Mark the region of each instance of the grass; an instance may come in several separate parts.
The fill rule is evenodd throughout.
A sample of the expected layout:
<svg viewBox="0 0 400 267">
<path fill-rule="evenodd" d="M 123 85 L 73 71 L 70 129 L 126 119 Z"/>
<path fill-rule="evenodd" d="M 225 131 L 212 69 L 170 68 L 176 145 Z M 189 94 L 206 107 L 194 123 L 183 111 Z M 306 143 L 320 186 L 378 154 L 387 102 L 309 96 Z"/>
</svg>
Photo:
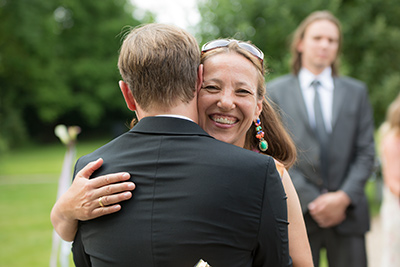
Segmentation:
<svg viewBox="0 0 400 267">
<path fill-rule="evenodd" d="M 27 147 L 12 151 L 0 156 L 0 176 L 10 175 L 55 174 L 59 174 L 62 166 L 64 157 L 66 150 L 65 146 L 60 143 L 55 144 L 39 146 L 32 145 Z M 107 140 L 96 140 L 77 144 L 77 157 L 87 154 L 99 147 L 107 142 Z"/>
<path fill-rule="evenodd" d="M 32 146 L 9 152 L 7 155 L 2 155 L 0 161 L 0 212 L 1 216 L 0 223 L 0 267 L 39 266 L 49 266 L 51 251 L 53 229 L 49 217 L 51 209 L 56 199 L 58 181 L 66 150 L 62 143 L 44 146 Z M 90 152 L 108 141 L 106 140 L 77 143 L 77 157 Z"/>
<path fill-rule="evenodd" d="M 0 267 L 19 267 L 25 266 L 36 267 L 49 266 L 51 251 L 53 229 L 49 217 L 51 209 L 56 199 L 57 189 L 57 184 L 61 170 L 66 149 L 61 143 L 43 146 L 31 146 L 10 152 L 6 155 L 2 155 L 0 159 L 0 212 L 1 216 L 0 223 Z M 376 191 L 376 182 L 371 180 L 367 183 L 366 190 L 369 197 L 372 216 L 378 215 L 380 204 Z M 107 142 L 106 140 L 77 143 L 77 157 L 88 153 Z M 321 256 L 321 267 L 327 267 L 324 252 Z"/>
<path fill-rule="evenodd" d="M 0 227 L 1 231 L 0 240 L 1 247 L 0 252 L 0 266 L 44 266 L 48 265 L 50 258 L 52 227 L 49 218 L 50 211 L 56 196 L 57 183 L 37 183 L 35 184 L 8 184 L 0 186 L 0 208 L 2 216 L 0 223 Z"/>
</svg>

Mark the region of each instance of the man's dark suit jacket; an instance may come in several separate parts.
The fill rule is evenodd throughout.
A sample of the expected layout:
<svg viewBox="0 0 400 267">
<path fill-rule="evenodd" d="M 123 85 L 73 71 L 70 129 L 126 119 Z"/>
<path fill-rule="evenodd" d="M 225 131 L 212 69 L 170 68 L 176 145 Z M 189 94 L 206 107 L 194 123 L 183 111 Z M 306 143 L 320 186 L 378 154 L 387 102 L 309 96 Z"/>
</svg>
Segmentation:
<svg viewBox="0 0 400 267">
<path fill-rule="evenodd" d="M 288 252 L 287 216 L 286 197 L 272 158 L 218 141 L 211 137 L 196 124 L 188 120 L 168 117 L 148 117 L 143 119 L 131 130 L 90 154 L 79 159 L 75 168 L 75 174 L 89 162 L 102 157 L 105 163 L 93 176 L 122 171 L 131 173 L 131 179 L 136 185 L 132 199 L 122 203 L 122 209 L 118 213 L 79 223 L 79 229 L 73 245 L 74 260 L 77 266 L 133 266 L 192 267 L 202 258 L 214 267 L 279 266 L 289 266 L 291 261 Z"/>
<path fill-rule="evenodd" d="M 365 84 L 357 80 L 347 77 L 333 77 L 334 85 L 332 119 L 332 129 L 329 142 L 329 176 L 326 182 L 327 190 L 332 191 L 343 190 L 350 198 L 352 203 L 348 209 L 345 221 L 335 228 L 339 233 L 361 235 L 369 229 L 369 218 L 368 207 L 364 186 L 371 173 L 374 162 L 374 156 L 375 152 L 373 135 L 374 131 L 374 126 L 371 107 L 369 101 Z M 289 131 L 292 135 L 298 151 L 298 159 L 296 164 L 291 168 L 289 172 L 300 199 L 303 212 L 306 213 L 305 219 L 308 232 L 319 229 L 317 225 L 307 213 L 307 205 L 321 194 L 324 182 L 320 174 L 320 158 L 318 140 L 310 125 L 307 110 L 297 76 L 289 74 L 274 80 L 267 84 L 267 96 L 276 104 L 281 112 L 282 118 Z"/>
</svg>

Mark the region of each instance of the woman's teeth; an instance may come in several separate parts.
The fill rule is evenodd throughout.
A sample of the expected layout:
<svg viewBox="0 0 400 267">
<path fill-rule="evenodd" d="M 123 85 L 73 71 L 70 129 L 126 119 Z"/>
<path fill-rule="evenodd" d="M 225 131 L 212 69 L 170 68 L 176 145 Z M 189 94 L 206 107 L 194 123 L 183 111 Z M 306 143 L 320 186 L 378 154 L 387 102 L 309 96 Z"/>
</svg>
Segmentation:
<svg viewBox="0 0 400 267">
<path fill-rule="evenodd" d="M 212 120 L 218 123 L 224 124 L 228 124 L 231 125 L 235 123 L 236 121 L 236 119 L 231 117 L 224 117 L 218 116 L 214 116 L 213 115 Z"/>
</svg>

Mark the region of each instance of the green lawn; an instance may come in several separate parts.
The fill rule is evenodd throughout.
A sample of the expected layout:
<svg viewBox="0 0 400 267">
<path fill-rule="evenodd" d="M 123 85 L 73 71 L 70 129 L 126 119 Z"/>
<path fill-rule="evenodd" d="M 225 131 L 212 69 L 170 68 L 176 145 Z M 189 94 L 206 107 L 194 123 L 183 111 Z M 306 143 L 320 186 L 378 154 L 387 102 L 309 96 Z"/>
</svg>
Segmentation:
<svg viewBox="0 0 400 267">
<path fill-rule="evenodd" d="M 66 150 L 65 146 L 60 143 L 50 145 L 34 146 L 34 145 L 19 149 L 0 156 L 0 176 L 10 175 L 55 174 L 59 175 L 62 165 Z M 99 141 L 92 141 L 77 144 L 77 157 L 88 153 L 99 147 L 107 142 L 107 140 L 103 140 Z"/>
<path fill-rule="evenodd" d="M 60 144 L 41 146 L 32 146 L 10 152 L 0 157 L 0 257 L 0 267 L 16 267 L 23 266 L 38 267 L 49 266 L 52 241 L 52 227 L 49 217 L 51 209 L 56 199 L 57 189 L 57 184 L 61 170 L 66 149 Z M 77 157 L 88 153 L 107 142 L 107 140 L 79 143 L 77 144 Z M 380 203 L 376 201 L 375 196 L 376 192 L 375 183 L 371 181 L 367 185 L 366 190 L 369 196 L 372 214 L 377 215 Z M 320 267 L 326 267 L 325 259 Z"/>
<path fill-rule="evenodd" d="M 57 191 L 57 185 L 66 150 L 62 143 L 44 146 L 32 146 L 10 152 L 6 155 L 1 156 L 0 161 L 0 256 L 0 267 L 16 267 L 23 266 L 38 267 L 49 266 L 52 242 L 52 227 L 49 216 L 52 207 L 56 199 Z M 77 157 L 88 153 L 108 141 L 106 140 L 81 143 L 77 145 Z"/>
<path fill-rule="evenodd" d="M 57 185 L 54 181 L 53 183 L 40 183 L 24 184 L 20 183 L 14 184 L 4 184 L 0 185 L 0 208 L 2 218 L 0 222 L 1 235 L 0 236 L 0 266 L 48 266 L 50 258 L 52 227 L 49 218 L 50 211 L 56 196 Z"/>
</svg>

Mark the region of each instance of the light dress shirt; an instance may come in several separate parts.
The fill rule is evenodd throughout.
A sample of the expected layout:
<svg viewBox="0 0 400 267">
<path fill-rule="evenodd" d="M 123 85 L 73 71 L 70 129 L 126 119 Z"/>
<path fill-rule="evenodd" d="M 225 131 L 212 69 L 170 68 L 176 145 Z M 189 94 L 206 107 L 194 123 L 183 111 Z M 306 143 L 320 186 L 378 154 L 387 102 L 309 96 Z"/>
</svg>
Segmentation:
<svg viewBox="0 0 400 267">
<path fill-rule="evenodd" d="M 156 117 L 170 117 L 184 119 L 194 122 L 193 120 L 187 117 L 182 115 L 170 114 L 164 114 L 160 115 L 156 115 Z"/>
<path fill-rule="evenodd" d="M 319 91 L 322 113 L 325 125 L 325 128 L 328 133 L 332 133 L 332 110 L 333 98 L 334 84 L 332 76 L 332 72 L 331 67 L 327 67 L 323 72 L 318 75 L 315 75 L 305 68 L 301 68 L 301 69 L 298 75 L 300 86 L 306 106 L 308 114 L 310 125 L 313 129 L 315 128 L 314 101 L 315 91 L 312 85 L 311 85 L 314 80 L 318 80 L 320 82 Z"/>
</svg>

